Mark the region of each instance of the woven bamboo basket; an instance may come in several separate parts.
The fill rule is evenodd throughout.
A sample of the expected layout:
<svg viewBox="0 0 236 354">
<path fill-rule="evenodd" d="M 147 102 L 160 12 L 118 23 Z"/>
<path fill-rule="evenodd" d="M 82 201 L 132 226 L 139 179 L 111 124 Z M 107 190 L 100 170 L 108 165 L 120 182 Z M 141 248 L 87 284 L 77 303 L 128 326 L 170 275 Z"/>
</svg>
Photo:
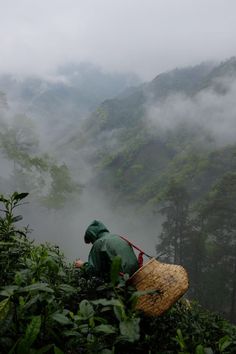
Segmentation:
<svg viewBox="0 0 236 354">
<path fill-rule="evenodd" d="M 140 291 L 149 290 L 157 290 L 158 293 L 146 294 L 139 297 L 137 303 L 136 308 L 151 316 L 157 316 L 162 314 L 174 304 L 187 290 L 189 286 L 188 276 L 186 270 L 182 266 L 162 263 L 153 258 L 131 276 L 130 280 L 131 284 L 136 287 L 136 289 Z"/>
</svg>

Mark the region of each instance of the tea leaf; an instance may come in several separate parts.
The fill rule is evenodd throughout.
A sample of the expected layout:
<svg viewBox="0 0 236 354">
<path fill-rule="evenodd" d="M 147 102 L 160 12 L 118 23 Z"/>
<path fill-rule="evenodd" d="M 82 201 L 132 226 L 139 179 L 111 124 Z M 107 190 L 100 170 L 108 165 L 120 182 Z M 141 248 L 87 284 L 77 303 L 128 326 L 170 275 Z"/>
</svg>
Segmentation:
<svg viewBox="0 0 236 354">
<path fill-rule="evenodd" d="M 71 322 L 64 314 L 58 313 L 53 313 L 55 314 L 51 315 L 51 318 L 59 323 L 63 325 L 67 325 L 72 323 Z"/>
<path fill-rule="evenodd" d="M 32 284 L 21 289 L 22 292 L 26 292 L 37 291 L 35 290 L 39 291 L 42 291 L 51 293 L 55 292 L 50 288 L 49 288 L 47 283 L 34 283 L 36 284 Z"/>
<path fill-rule="evenodd" d="M 6 317 L 8 313 L 10 306 L 10 299 L 8 298 L 5 299 L 0 302 L 0 321 L 3 321 Z"/>
<path fill-rule="evenodd" d="M 200 344 L 196 347 L 195 352 L 195 354 L 205 354 L 205 352 L 204 347 Z"/>
<path fill-rule="evenodd" d="M 94 311 L 93 307 L 87 300 L 83 300 L 83 302 L 82 300 L 79 306 L 79 311 L 82 316 L 84 319 L 88 319 L 92 317 L 94 315 Z"/>
<path fill-rule="evenodd" d="M 16 216 L 12 218 L 12 222 L 17 222 L 22 220 L 24 218 L 20 215 Z"/>
<path fill-rule="evenodd" d="M 30 194 L 28 193 L 19 193 L 15 192 L 14 194 L 13 192 L 13 199 L 16 200 L 21 200 L 28 196 Z"/>
<path fill-rule="evenodd" d="M 230 336 L 225 335 L 227 336 L 222 337 L 219 341 L 219 348 L 220 352 L 222 352 L 228 347 L 232 344 L 232 342 L 229 337 Z"/>
<path fill-rule="evenodd" d="M 61 349 L 54 345 L 54 354 L 64 354 L 64 353 Z"/>
<path fill-rule="evenodd" d="M 114 326 L 110 325 L 101 324 L 101 325 L 96 326 L 94 330 L 94 331 L 98 333 L 111 334 L 116 332 L 116 330 Z"/>
<path fill-rule="evenodd" d="M 119 328 L 120 326 L 120 331 L 121 335 L 125 337 L 128 341 L 133 342 L 139 340 L 140 334 L 140 329 L 139 325 L 140 319 L 138 318 L 130 318 L 132 319 L 128 319 L 125 321 L 120 322 Z"/>
<path fill-rule="evenodd" d="M 21 354 L 28 353 L 30 348 L 37 338 L 40 331 L 41 325 L 41 316 L 34 316 L 31 321 L 28 325 L 26 329 L 25 335 L 21 340 L 18 345 L 17 349 L 17 353 Z"/>
</svg>

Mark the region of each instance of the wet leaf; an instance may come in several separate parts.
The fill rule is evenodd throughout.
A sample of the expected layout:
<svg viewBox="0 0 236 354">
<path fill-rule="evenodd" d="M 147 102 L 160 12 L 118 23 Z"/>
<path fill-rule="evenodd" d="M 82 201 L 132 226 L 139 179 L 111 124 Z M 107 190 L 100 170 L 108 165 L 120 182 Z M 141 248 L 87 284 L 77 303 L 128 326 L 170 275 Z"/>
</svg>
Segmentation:
<svg viewBox="0 0 236 354">
<path fill-rule="evenodd" d="M 22 220 L 24 218 L 20 215 L 16 216 L 12 218 L 12 222 L 17 222 Z"/>
<path fill-rule="evenodd" d="M 64 354 L 64 353 L 61 349 L 54 345 L 54 354 Z"/>
<path fill-rule="evenodd" d="M 229 347 L 232 343 L 232 341 L 231 341 L 229 336 L 225 335 L 227 336 L 222 337 L 219 341 L 219 348 L 222 353 L 227 347 Z"/>
<path fill-rule="evenodd" d="M 0 302 L 0 321 L 3 321 L 6 317 L 8 313 L 10 306 L 10 299 L 8 298 L 5 299 Z"/>
<path fill-rule="evenodd" d="M 55 292 L 50 288 L 49 288 L 47 283 L 34 283 L 36 284 L 32 284 L 21 289 L 22 292 L 40 291 L 42 291 L 51 293 Z"/>
<path fill-rule="evenodd" d="M 138 318 L 133 318 L 120 322 L 120 331 L 121 335 L 125 337 L 128 341 L 133 342 L 137 341 L 139 339 L 140 335 L 140 329 L 139 325 L 140 319 Z"/>
<path fill-rule="evenodd" d="M 40 331 L 41 325 L 41 316 L 34 316 L 31 321 L 28 325 L 24 336 L 20 341 L 17 348 L 17 353 L 21 354 L 28 353 L 30 348 L 37 338 Z"/>
<path fill-rule="evenodd" d="M 63 325 L 67 325 L 73 323 L 69 320 L 70 319 L 63 314 L 59 313 L 55 313 L 51 315 L 51 318 L 57 322 Z"/>
<path fill-rule="evenodd" d="M 14 200 L 21 200 L 28 196 L 30 194 L 28 193 L 19 193 L 15 192 L 14 194 L 13 192 L 13 196 Z"/>
<path fill-rule="evenodd" d="M 116 332 L 116 330 L 114 326 L 106 324 L 103 324 L 96 326 L 94 330 L 94 331 L 98 333 L 111 334 Z"/>
<path fill-rule="evenodd" d="M 79 306 L 79 311 L 82 316 L 84 319 L 88 319 L 92 317 L 94 315 L 94 311 L 93 307 L 87 300 L 83 300 L 83 302 L 82 300 Z"/>
</svg>

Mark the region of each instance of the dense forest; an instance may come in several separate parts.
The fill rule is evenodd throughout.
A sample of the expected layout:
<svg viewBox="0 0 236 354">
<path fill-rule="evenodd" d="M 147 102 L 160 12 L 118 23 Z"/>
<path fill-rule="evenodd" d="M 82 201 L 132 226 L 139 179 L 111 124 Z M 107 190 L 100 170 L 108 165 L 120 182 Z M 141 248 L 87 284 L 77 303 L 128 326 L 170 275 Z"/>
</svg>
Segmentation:
<svg viewBox="0 0 236 354">
<path fill-rule="evenodd" d="M 0 221 L 1 273 L 0 314 L 1 328 L 0 351 L 4 353 L 111 353 L 232 353 L 236 350 L 235 320 L 236 316 L 236 129 L 235 121 L 236 59 L 232 58 L 222 63 L 204 63 L 197 66 L 173 70 L 159 75 L 152 81 L 137 86 L 137 78 L 112 77 L 96 72 L 95 68 L 74 66 L 60 70 L 60 83 L 56 84 L 34 79 L 20 82 L 9 76 L 0 77 L 0 153 L 1 163 L 0 188 L 2 208 Z M 135 211 L 136 217 L 144 223 L 151 219 L 156 233 L 149 236 L 156 245 L 155 256 L 161 261 L 183 265 L 189 273 L 190 287 L 185 300 L 180 301 L 161 317 L 151 319 L 134 309 L 139 294 L 118 277 L 119 260 L 115 259 L 111 272 L 111 282 L 105 283 L 74 268 L 66 259 L 59 248 L 48 243 L 35 245 L 27 228 L 17 228 L 14 224 L 22 218 L 15 214 L 15 208 L 29 198 L 37 210 L 42 207 L 47 215 L 52 209 L 54 217 L 75 209 L 78 214 L 83 210 L 83 196 L 90 190 L 96 200 L 96 191 L 103 192 L 110 207 L 117 216 L 122 209 Z M 102 86 L 93 91 L 96 74 Z M 70 81 L 70 85 L 65 84 L 65 79 Z"/>
</svg>

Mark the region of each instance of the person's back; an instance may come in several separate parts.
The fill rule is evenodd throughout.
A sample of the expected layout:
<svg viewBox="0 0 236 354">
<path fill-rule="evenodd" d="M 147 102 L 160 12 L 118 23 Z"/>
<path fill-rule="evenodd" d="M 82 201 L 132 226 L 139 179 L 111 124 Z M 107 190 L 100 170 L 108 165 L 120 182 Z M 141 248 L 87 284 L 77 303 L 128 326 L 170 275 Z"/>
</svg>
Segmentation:
<svg viewBox="0 0 236 354">
<path fill-rule="evenodd" d="M 131 246 L 127 242 L 117 235 L 111 234 L 104 224 L 102 222 L 95 220 L 89 226 L 86 230 L 84 238 L 86 243 L 92 243 L 93 245 L 88 257 L 87 267 L 93 270 L 95 274 L 101 275 L 109 273 L 111 264 L 115 256 L 121 256 L 121 272 L 131 275 L 138 269 L 138 263 L 137 258 Z"/>
</svg>

